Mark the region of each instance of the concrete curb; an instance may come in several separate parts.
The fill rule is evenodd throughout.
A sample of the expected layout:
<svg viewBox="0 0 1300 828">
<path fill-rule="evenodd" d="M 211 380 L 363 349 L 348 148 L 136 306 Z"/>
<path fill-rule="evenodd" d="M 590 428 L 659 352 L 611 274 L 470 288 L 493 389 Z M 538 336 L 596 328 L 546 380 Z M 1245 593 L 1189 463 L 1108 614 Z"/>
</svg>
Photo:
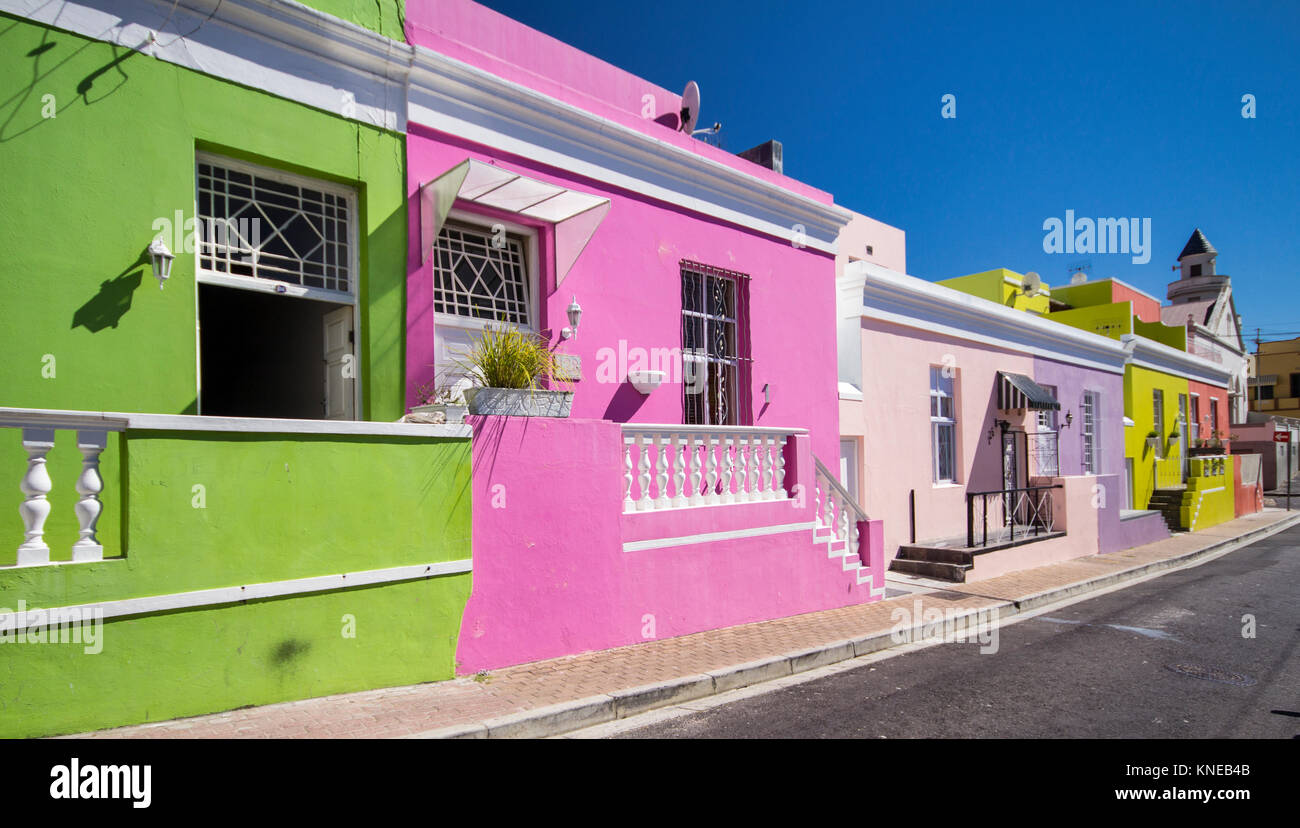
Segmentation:
<svg viewBox="0 0 1300 828">
<path fill-rule="evenodd" d="M 995 602 L 947 617 L 943 621 L 917 622 L 907 632 L 890 629 L 765 659 L 633 688 L 511 714 L 478 723 L 446 727 L 405 737 L 422 739 L 499 738 L 538 738 L 556 735 L 744 687 L 759 684 L 943 634 L 945 625 L 957 625 L 993 611 L 1011 617 L 1038 607 L 1184 565 L 1212 555 L 1245 546 L 1299 524 L 1299 514 L 1183 555 L 1137 566 L 1016 599 L 1000 599 L 973 593 L 963 594 Z"/>
</svg>

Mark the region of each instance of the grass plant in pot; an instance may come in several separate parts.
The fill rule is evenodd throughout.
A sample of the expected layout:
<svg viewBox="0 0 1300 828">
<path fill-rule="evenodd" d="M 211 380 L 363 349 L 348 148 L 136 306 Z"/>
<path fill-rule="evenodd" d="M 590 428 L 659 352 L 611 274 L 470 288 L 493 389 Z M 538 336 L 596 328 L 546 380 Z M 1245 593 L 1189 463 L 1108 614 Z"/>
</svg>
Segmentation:
<svg viewBox="0 0 1300 828">
<path fill-rule="evenodd" d="M 463 392 L 470 414 L 482 415 L 569 417 L 573 394 L 558 378 L 560 373 L 556 355 L 548 348 L 546 339 L 535 333 L 503 325 L 485 327 L 457 363 L 472 385 Z"/>
</svg>

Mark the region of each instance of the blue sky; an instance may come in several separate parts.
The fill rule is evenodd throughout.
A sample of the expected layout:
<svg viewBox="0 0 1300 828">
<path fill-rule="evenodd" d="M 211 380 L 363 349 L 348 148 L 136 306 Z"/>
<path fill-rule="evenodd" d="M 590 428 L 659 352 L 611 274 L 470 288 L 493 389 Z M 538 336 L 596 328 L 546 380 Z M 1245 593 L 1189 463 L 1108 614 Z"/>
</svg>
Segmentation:
<svg viewBox="0 0 1300 828">
<path fill-rule="evenodd" d="M 907 231 L 909 273 L 932 280 L 1004 266 L 1020 272 L 1035 270 L 1051 285 L 1065 283 L 1072 265 L 1090 262 L 1092 278 L 1118 277 L 1162 299 L 1186 237 L 1198 225 L 1219 251 L 1218 271 L 1232 275 L 1237 306 L 1250 335 L 1261 326 L 1266 340 L 1300 332 L 1300 3 L 906 3 L 622 2 L 603 4 L 565 0 L 482 0 L 490 7 L 676 92 L 693 78 L 702 86 L 701 122 L 722 121 L 722 147 L 737 152 L 774 137 L 784 143 L 785 173 L 833 193 L 839 203 Z M 1046 254 L 1043 222 L 1070 209 L 1079 217 L 1151 218 L 1151 260 L 1143 265 L 1122 254 Z M 944 94 L 956 95 L 956 119 L 940 118 Z M 1255 95 L 1256 118 L 1242 118 L 1242 95 Z"/>
</svg>

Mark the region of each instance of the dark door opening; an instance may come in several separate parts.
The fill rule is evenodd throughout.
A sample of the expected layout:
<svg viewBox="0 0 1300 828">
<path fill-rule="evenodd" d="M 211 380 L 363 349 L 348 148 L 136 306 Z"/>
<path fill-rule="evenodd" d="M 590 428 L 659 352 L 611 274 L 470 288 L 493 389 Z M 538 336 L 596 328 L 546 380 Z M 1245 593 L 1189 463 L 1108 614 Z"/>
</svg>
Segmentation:
<svg viewBox="0 0 1300 828">
<path fill-rule="evenodd" d="M 304 419 L 355 419 L 354 388 L 357 373 L 353 342 L 352 306 L 200 283 L 198 309 L 200 333 L 201 415 Z"/>
</svg>

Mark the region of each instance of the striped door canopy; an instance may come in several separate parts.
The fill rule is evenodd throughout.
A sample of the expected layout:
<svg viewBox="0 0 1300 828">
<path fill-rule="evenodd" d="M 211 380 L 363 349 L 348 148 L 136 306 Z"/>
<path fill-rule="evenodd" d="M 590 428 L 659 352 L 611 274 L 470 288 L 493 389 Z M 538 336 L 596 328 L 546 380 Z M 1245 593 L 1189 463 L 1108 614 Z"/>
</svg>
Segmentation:
<svg viewBox="0 0 1300 828">
<path fill-rule="evenodd" d="M 468 159 L 421 186 L 421 262 L 427 262 L 432 247 L 455 201 L 459 199 L 553 224 L 555 236 L 554 251 L 557 288 L 609 210 L 612 202 L 607 198 L 577 191 L 529 178 L 491 164 Z"/>
<path fill-rule="evenodd" d="M 998 398 L 997 408 L 1001 411 L 1021 409 L 1050 410 L 1059 410 L 1060 406 L 1051 393 L 1025 375 L 1006 372 L 998 372 L 998 384 L 997 388 Z"/>
</svg>

